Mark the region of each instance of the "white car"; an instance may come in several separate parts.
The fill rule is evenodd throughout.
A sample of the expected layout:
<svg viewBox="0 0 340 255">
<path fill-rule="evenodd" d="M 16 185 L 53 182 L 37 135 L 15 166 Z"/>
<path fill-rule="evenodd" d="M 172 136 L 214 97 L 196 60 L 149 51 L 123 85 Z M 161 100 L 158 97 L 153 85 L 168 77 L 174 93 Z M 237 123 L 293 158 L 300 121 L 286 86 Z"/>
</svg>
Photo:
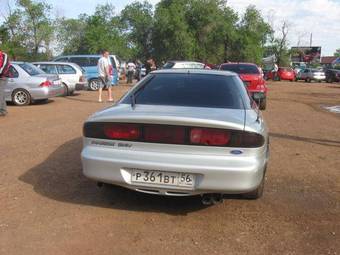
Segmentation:
<svg viewBox="0 0 340 255">
<path fill-rule="evenodd" d="M 45 73 L 58 75 L 61 79 L 64 87 L 64 96 L 71 95 L 77 90 L 83 90 L 86 85 L 87 87 L 87 80 L 84 72 L 81 67 L 76 64 L 72 63 L 64 62 L 35 62 L 33 64 L 45 72 Z"/>
</svg>

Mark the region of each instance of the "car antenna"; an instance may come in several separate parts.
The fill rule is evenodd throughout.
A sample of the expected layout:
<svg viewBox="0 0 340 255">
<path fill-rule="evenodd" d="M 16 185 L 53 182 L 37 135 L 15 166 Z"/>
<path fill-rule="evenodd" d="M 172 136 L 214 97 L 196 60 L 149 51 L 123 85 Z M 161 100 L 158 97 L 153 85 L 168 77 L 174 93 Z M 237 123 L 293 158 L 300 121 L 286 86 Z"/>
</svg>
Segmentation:
<svg viewBox="0 0 340 255">
<path fill-rule="evenodd" d="M 134 110 L 136 107 L 136 100 L 135 93 L 132 93 L 131 98 L 131 108 Z"/>
</svg>

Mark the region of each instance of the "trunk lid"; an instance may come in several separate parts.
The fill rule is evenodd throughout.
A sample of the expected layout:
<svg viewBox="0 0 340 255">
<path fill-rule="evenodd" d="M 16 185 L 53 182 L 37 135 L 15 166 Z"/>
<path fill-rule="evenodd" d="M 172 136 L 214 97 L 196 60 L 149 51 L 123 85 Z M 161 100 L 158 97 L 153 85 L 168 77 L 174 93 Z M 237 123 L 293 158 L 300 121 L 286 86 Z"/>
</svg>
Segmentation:
<svg viewBox="0 0 340 255">
<path fill-rule="evenodd" d="M 135 109 L 132 109 L 131 105 L 127 104 L 121 104 L 116 106 L 115 106 L 96 113 L 89 118 L 89 121 L 118 122 L 131 123 L 141 123 L 156 124 L 171 125 L 194 126 L 202 127 L 221 128 L 239 130 L 244 130 L 245 112 L 243 109 L 204 108 L 192 107 L 165 106 L 161 105 L 141 105 L 137 104 Z"/>
</svg>

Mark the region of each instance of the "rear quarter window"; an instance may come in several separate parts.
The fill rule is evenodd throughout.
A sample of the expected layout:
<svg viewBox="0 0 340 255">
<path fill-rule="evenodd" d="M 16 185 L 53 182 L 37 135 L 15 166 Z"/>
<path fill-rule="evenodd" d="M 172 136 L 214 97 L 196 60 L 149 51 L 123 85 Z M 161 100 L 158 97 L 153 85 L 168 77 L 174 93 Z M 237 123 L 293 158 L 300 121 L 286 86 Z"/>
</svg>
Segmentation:
<svg viewBox="0 0 340 255">
<path fill-rule="evenodd" d="M 76 70 L 72 67 L 68 65 L 57 65 L 57 69 L 59 74 L 76 74 Z"/>
<path fill-rule="evenodd" d="M 239 78 L 235 76 L 212 75 L 198 74 L 157 74 L 147 80 L 145 84 L 141 84 L 133 93 L 135 93 L 135 104 L 180 106 L 193 107 L 225 108 L 234 109 L 239 109 L 250 108 L 250 99 L 243 84 Z M 127 96 L 123 101 L 123 103 L 131 103 L 131 97 Z"/>
</svg>

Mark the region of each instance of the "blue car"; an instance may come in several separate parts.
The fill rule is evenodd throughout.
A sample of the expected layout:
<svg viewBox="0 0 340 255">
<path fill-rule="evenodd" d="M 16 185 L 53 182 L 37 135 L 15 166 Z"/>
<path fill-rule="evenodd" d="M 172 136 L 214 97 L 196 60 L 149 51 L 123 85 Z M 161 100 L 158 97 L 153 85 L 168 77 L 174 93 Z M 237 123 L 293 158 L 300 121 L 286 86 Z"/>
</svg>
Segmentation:
<svg viewBox="0 0 340 255">
<path fill-rule="evenodd" d="M 69 55 L 65 56 L 60 56 L 54 59 L 54 61 L 61 62 L 68 62 L 75 63 L 82 67 L 85 70 L 86 76 L 88 80 L 88 88 L 91 90 L 98 90 L 100 86 L 101 81 L 99 78 L 99 74 L 97 65 L 101 55 Z M 113 67 L 113 79 L 112 84 L 114 85 L 118 85 L 119 78 L 119 74 L 117 70 L 120 70 L 120 62 L 118 57 L 114 55 L 110 55 L 110 60 Z"/>
</svg>

